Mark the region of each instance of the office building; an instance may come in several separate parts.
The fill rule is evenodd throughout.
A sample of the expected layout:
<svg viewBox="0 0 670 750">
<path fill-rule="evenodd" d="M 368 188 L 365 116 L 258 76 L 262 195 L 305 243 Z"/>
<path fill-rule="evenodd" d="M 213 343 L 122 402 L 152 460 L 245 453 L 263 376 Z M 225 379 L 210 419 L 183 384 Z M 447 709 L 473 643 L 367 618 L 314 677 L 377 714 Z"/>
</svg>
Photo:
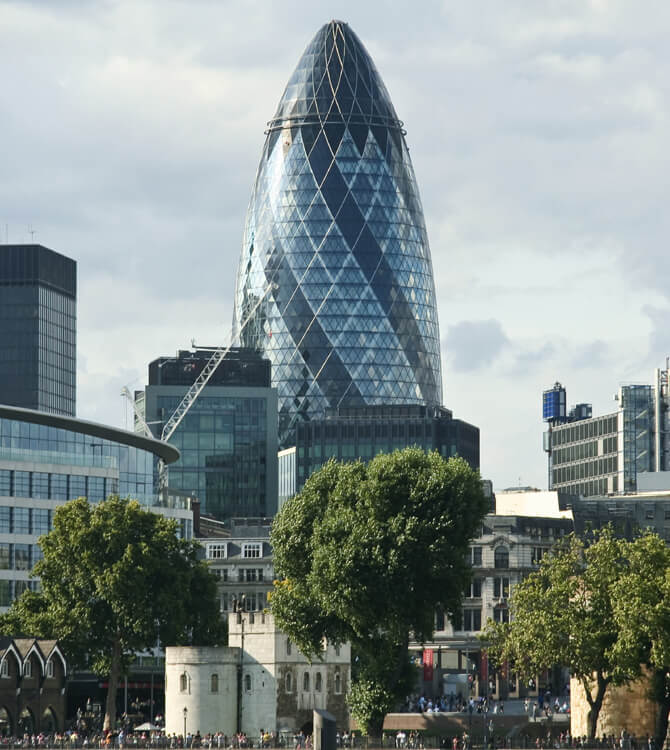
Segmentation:
<svg viewBox="0 0 670 750">
<path fill-rule="evenodd" d="M 593 418 L 590 404 L 580 404 L 567 415 L 565 407 L 565 390 L 559 383 L 543 394 L 543 418 L 549 425 L 544 437 L 544 448 L 548 455 L 549 488 L 586 496 L 634 492 L 639 489 L 650 490 L 670 489 L 670 399 L 668 389 L 668 367 L 666 363 L 666 369 L 656 369 L 653 384 L 627 384 L 620 387 L 616 397 L 617 409 L 608 414 Z"/>
<path fill-rule="evenodd" d="M 365 47 L 347 24 L 334 20 L 319 30 L 301 57 L 269 125 L 248 211 L 236 287 L 234 326 L 243 345 L 257 349 L 272 362 L 272 383 L 278 388 L 280 448 L 291 446 L 296 423 L 325 417 L 326 410 L 387 404 L 438 407 L 442 402 L 440 339 L 431 257 L 421 204 L 403 128 L 380 76 Z"/>
<path fill-rule="evenodd" d="M 270 384 L 270 362 L 252 350 L 232 349 L 222 361 L 201 393 L 170 438 L 170 443 L 180 450 L 181 456 L 170 468 L 170 487 L 196 496 L 200 500 L 202 512 L 221 520 L 236 517 L 262 517 L 275 515 L 277 500 L 277 394 Z M 160 435 L 164 424 L 171 416 L 211 357 L 213 349 L 198 349 L 194 351 L 179 351 L 176 357 L 160 357 L 149 364 L 149 383 L 145 390 L 135 394 L 136 403 L 156 436 Z"/>
<path fill-rule="evenodd" d="M 74 417 L 76 411 L 76 313 L 77 273 L 76 262 L 41 245 L 0 245 L 0 403 Z"/>
<path fill-rule="evenodd" d="M 9 606 L 24 590 L 36 587 L 37 582 L 30 577 L 31 568 L 42 556 L 37 539 L 51 530 L 54 511 L 68 500 L 86 496 L 90 502 L 102 501 L 111 494 L 134 498 L 148 509 L 176 520 L 183 537 L 192 538 L 192 512 L 188 498 L 167 490 L 159 492 L 154 483 L 154 462 L 157 457 L 170 464 L 178 460 L 179 452 L 170 445 L 123 430 L 74 418 L 0 405 L 0 610 Z"/>
<path fill-rule="evenodd" d="M 298 424 L 295 431 L 295 450 L 288 449 L 279 453 L 280 505 L 291 493 L 290 476 L 293 471 L 295 478 L 294 492 L 300 490 L 309 476 L 331 458 L 344 461 L 369 460 L 379 453 L 387 453 L 410 446 L 416 446 L 428 451 L 437 450 L 443 457 L 462 456 L 475 469 L 479 469 L 479 428 L 454 418 L 449 409 L 411 404 L 343 408 L 327 410 L 325 417 Z"/>
</svg>

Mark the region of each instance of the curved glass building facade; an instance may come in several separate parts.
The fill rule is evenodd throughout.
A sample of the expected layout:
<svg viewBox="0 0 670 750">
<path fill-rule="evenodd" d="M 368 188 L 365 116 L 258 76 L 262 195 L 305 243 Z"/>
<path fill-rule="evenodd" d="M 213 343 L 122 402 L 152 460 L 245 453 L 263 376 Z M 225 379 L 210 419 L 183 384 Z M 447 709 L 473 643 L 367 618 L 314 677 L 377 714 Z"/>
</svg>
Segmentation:
<svg viewBox="0 0 670 750">
<path fill-rule="evenodd" d="M 402 127 L 375 65 L 359 39 L 347 25 L 334 20 L 320 29 L 301 57 L 269 125 L 247 216 L 236 289 L 234 326 L 243 345 L 258 349 L 272 361 L 272 383 L 278 388 L 280 442 L 286 443 L 296 422 L 322 416 L 326 409 L 383 404 L 441 405 L 442 398 L 439 330 L 430 252 L 419 195 Z M 262 295 L 266 295 L 240 333 L 240 328 Z"/>
</svg>

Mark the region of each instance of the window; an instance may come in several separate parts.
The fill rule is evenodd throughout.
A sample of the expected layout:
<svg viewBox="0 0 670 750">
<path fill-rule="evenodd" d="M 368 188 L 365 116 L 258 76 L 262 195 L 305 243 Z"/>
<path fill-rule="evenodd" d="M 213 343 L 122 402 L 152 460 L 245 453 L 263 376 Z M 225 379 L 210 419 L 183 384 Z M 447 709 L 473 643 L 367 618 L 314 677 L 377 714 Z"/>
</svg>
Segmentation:
<svg viewBox="0 0 670 750">
<path fill-rule="evenodd" d="M 285 690 L 287 693 L 291 693 L 293 688 L 293 682 L 292 673 L 288 671 L 285 677 Z"/>
<path fill-rule="evenodd" d="M 6 658 L 1 661 L 0 667 L 0 677 L 5 678 L 9 678 L 9 666 L 8 659 Z"/>
<path fill-rule="evenodd" d="M 262 543 L 258 542 L 259 543 L 244 543 L 242 546 L 242 557 L 247 559 L 252 558 L 260 558 L 262 555 Z"/>
<path fill-rule="evenodd" d="M 217 673 L 211 674 L 210 683 L 210 693 L 218 693 L 219 687 L 219 677 Z"/>
<path fill-rule="evenodd" d="M 180 692 L 182 693 L 186 693 L 188 689 L 188 678 L 186 673 L 182 673 L 180 676 Z"/>
<path fill-rule="evenodd" d="M 23 672 L 25 677 L 32 677 L 32 662 L 29 658 L 24 664 L 23 668 Z"/>
<path fill-rule="evenodd" d="M 13 510 L 13 532 L 19 534 L 30 534 L 30 508 L 23 508 L 15 507 Z"/>
<path fill-rule="evenodd" d="M 8 543 L 2 543 L 0 546 L 0 568 L 5 570 L 10 569 L 11 551 L 11 545 Z"/>
<path fill-rule="evenodd" d="M 341 648 L 340 644 L 335 644 L 334 646 L 335 656 L 339 657 L 341 653 Z"/>
<path fill-rule="evenodd" d="M 543 547 L 532 547 L 532 564 L 539 564 L 542 559 L 547 551 L 547 549 Z"/>
<path fill-rule="evenodd" d="M 305 692 L 309 692 L 310 688 L 310 676 L 308 672 L 305 672 L 303 676 L 303 691 Z"/>
<path fill-rule="evenodd" d="M 321 692 L 322 690 L 322 674 L 318 671 L 315 677 L 315 691 L 317 692 Z"/>
<path fill-rule="evenodd" d="M 286 652 L 287 656 L 291 656 L 292 652 L 292 644 L 289 638 L 286 641 Z"/>
<path fill-rule="evenodd" d="M 474 578 L 471 582 L 468 588 L 465 593 L 466 598 L 480 598 L 482 589 L 482 578 Z"/>
<path fill-rule="evenodd" d="M 336 670 L 334 678 L 334 691 L 337 695 L 341 693 L 341 675 L 339 670 Z"/>
<path fill-rule="evenodd" d="M 482 546 L 474 546 L 470 548 L 470 563 L 473 567 L 482 566 Z"/>
<path fill-rule="evenodd" d="M 494 567 L 497 569 L 509 568 L 509 552 L 507 547 L 503 546 L 499 546 L 495 549 L 494 558 Z"/>
<path fill-rule="evenodd" d="M 252 688 L 251 675 L 246 673 L 244 681 L 245 689 L 246 692 L 251 692 Z"/>
<path fill-rule="evenodd" d="M 481 609 L 475 609 L 469 608 L 463 610 L 462 616 L 463 624 L 462 630 L 467 631 L 477 631 L 481 630 Z"/>
<path fill-rule="evenodd" d="M 509 609 L 505 606 L 499 606 L 494 608 L 494 621 L 497 623 L 509 623 Z"/>
<path fill-rule="evenodd" d="M 47 663 L 46 668 L 46 677 L 49 678 L 53 678 L 55 675 L 55 671 L 54 664 L 53 660 L 49 660 Z"/>
<path fill-rule="evenodd" d="M 227 556 L 227 543 L 218 543 L 216 544 L 208 544 L 206 548 L 206 555 L 207 559 L 225 559 Z"/>
<path fill-rule="evenodd" d="M 14 570 L 23 570 L 25 571 L 30 570 L 30 551 L 31 545 L 25 544 L 14 544 Z"/>
<path fill-rule="evenodd" d="M 494 598 L 501 599 L 501 598 L 506 599 L 509 597 L 510 583 L 510 579 L 507 577 L 497 577 L 493 579 L 493 594 Z"/>
</svg>

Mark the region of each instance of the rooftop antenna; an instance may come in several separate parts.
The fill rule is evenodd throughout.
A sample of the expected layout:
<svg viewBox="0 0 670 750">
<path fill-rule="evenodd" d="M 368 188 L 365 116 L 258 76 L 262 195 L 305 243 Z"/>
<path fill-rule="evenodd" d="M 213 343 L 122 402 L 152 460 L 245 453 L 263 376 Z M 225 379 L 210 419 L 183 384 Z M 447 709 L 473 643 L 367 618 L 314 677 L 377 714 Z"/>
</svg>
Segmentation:
<svg viewBox="0 0 670 750">
<path fill-rule="evenodd" d="M 31 244 L 34 244 L 34 236 L 36 233 L 31 224 L 30 226 L 29 233 L 31 236 Z"/>
</svg>

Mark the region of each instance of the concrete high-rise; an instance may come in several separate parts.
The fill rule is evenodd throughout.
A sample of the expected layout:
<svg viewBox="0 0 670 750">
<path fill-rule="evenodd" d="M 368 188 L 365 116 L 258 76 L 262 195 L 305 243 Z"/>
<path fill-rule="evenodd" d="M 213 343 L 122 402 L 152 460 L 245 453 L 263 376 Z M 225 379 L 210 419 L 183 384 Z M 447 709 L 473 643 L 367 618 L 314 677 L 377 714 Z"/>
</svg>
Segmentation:
<svg viewBox="0 0 670 750">
<path fill-rule="evenodd" d="M 280 445 L 290 445 L 296 423 L 326 416 L 326 409 L 353 408 L 381 405 L 412 405 L 440 407 L 442 399 L 439 328 L 431 259 L 423 213 L 403 128 L 375 65 L 358 37 L 344 22 L 332 21 L 319 30 L 301 57 L 269 126 L 248 211 L 237 281 L 234 322 L 242 344 L 256 349 L 272 361 L 272 383 L 278 388 Z M 263 301 L 250 317 L 250 311 L 264 294 Z"/>
<path fill-rule="evenodd" d="M 73 417 L 76 411 L 76 308 L 77 274 L 76 262 L 41 245 L 0 245 L 0 403 Z"/>
</svg>

